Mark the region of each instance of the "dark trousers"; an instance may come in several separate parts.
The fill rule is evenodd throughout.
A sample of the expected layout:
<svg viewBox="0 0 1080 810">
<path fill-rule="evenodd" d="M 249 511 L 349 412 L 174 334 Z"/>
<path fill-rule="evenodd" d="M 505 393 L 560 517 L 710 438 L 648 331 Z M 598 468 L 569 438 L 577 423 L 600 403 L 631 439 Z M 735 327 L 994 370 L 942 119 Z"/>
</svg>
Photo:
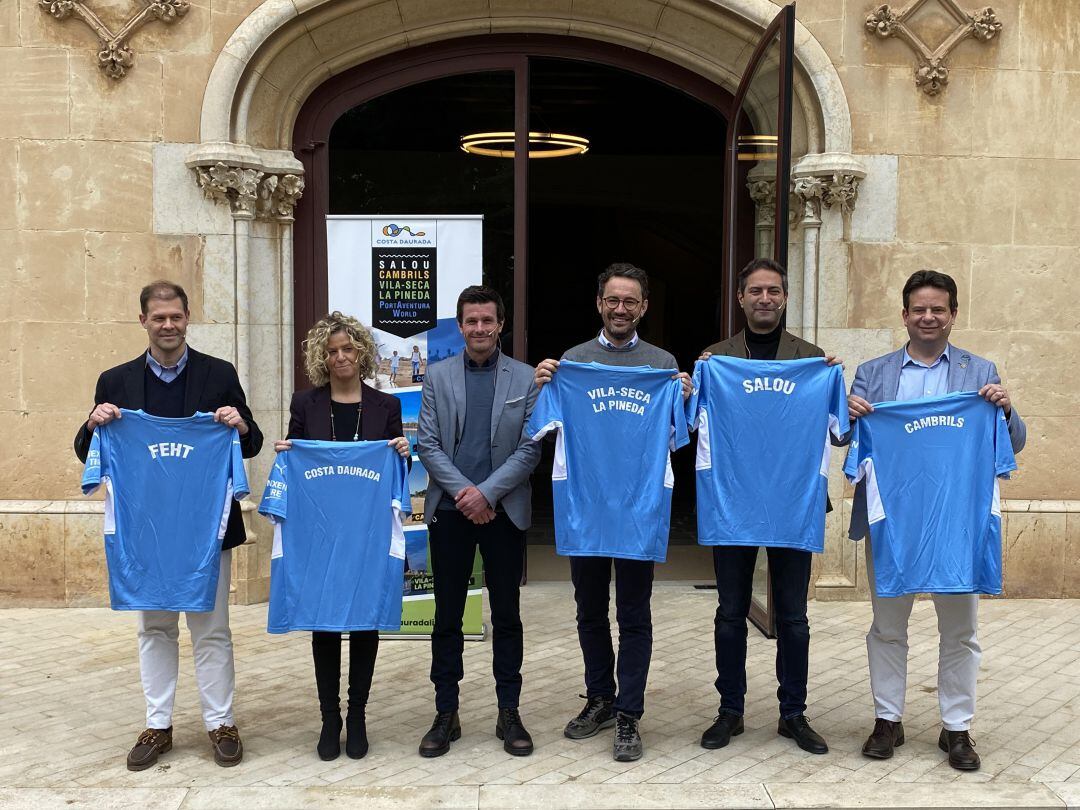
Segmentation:
<svg viewBox="0 0 1080 810">
<path fill-rule="evenodd" d="M 639 718 L 644 713 L 644 696 L 652 650 L 651 596 L 654 570 L 654 562 L 601 557 L 571 557 L 570 562 L 577 606 L 577 629 L 585 666 L 587 697 L 615 697 L 614 710 Z M 612 566 L 615 572 L 616 619 L 619 631 L 619 650 L 617 662 L 612 643 L 609 615 L 609 590 Z"/>
<path fill-rule="evenodd" d="M 768 547 L 767 551 L 777 638 L 776 669 L 780 716 L 790 718 L 804 713 L 806 708 L 809 642 L 810 636 L 806 612 L 811 566 L 811 551 Z M 714 626 L 716 665 L 718 674 L 715 684 L 721 698 L 720 710 L 742 716 L 744 709 L 746 685 L 747 619 L 751 603 L 753 574 L 759 547 L 713 547 L 713 557 L 718 593 L 718 605 Z"/>
<path fill-rule="evenodd" d="M 312 633 L 312 649 L 320 709 L 324 713 L 340 713 L 339 696 L 341 672 L 341 633 L 316 631 Z M 354 631 L 349 633 L 349 650 L 348 705 L 350 710 L 363 710 L 368 700 L 379 643 L 378 631 Z"/>
<path fill-rule="evenodd" d="M 457 511 L 439 509 L 428 528 L 434 584 L 435 610 L 430 678 L 435 687 L 437 712 L 448 712 L 458 710 L 459 684 L 464 675 L 462 622 L 475 553 L 478 546 L 483 560 L 484 578 L 490 600 L 492 631 L 493 672 L 499 709 L 518 707 L 522 681 L 520 672 L 523 658 L 523 631 L 520 615 L 519 595 L 525 549 L 525 533 L 516 527 L 504 513 L 497 513 L 494 520 L 484 525 L 474 524 Z"/>
</svg>

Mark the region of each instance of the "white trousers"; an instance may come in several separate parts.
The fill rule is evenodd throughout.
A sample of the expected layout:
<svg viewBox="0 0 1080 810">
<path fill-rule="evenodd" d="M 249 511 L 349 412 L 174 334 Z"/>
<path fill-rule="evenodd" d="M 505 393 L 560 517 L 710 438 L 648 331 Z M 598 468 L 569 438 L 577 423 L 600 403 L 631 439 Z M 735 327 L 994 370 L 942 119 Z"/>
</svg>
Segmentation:
<svg viewBox="0 0 1080 810">
<path fill-rule="evenodd" d="M 977 677 L 981 659 L 981 649 L 977 637 L 978 594 L 933 594 L 939 632 L 938 697 L 943 726 L 950 731 L 969 730 L 975 712 Z M 901 720 L 905 704 L 908 649 L 908 623 L 915 595 L 885 598 L 876 596 L 871 547 L 866 539 L 866 565 L 873 607 L 873 623 L 866 637 L 871 684 L 877 718 L 897 722 Z"/>
<path fill-rule="evenodd" d="M 232 710 L 235 682 L 235 676 L 232 641 L 229 627 L 228 606 L 231 571 L 231 549 L 221 553 L 220 569 L 214 611 L 204 613 L 187 612 L 185 616 L 192 641 L 196 676 L 199 690 L 205 727 L 209 731 L 224 725 L 235 725 Z M 138 636 L 141 677 L 147 706 L 146 723 L 148 728 L 166 729 L 172 725 L 172 717 L 179 665 L 179 613 L 168 611 L 140 611 L 138 615 Z"/>
</svg>

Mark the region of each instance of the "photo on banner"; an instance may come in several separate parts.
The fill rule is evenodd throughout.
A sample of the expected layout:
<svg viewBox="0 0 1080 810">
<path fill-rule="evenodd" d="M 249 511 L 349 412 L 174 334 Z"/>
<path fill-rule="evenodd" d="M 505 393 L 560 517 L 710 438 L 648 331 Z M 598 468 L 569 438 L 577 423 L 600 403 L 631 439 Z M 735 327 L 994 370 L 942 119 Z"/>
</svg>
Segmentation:
<svg viewBox="0 0 1080 810">
<path fill-rule="evenodd" d="M 352 315 L 371 329 L 378 355 L 373 376 L 364 382 L 400 398 L 404 434 L 415 450 L 423 380 L 429 364 L 462 354 L 465 344 L 456 323 L 456 298 L 464 287 L 482 283 L 482 215 L 332 215 L 327 217 L 328 307 Z M 405 518 L 407 561 L 403 593 L 401 635 L 429 635 L 433 627 L 434 601 L 423 509 L 429 475 L 415 454 L 409 478 L 412 516 Z M 470 581 L 463 629 L 467 637 L 482 638 L 482 570 L 478 554 Z"/>
</svg>

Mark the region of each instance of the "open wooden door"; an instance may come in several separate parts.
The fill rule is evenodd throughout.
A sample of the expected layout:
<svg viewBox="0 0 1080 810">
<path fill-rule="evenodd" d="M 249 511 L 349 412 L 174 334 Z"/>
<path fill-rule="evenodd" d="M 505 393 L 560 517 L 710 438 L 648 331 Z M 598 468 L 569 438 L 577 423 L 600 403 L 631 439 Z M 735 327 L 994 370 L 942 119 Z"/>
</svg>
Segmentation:
<svg viewBox="0 0 1080 810">
<path fill-rule="evenodd" d="M 744 72 L 734 100 L 727 136 L 725 163 L 724 244 L 723 268 L 725 296 L 722 323 L 724 336 L 729 337 L 744 326 L 743 317 L 736 298 L 736 274 L 751 258 L 766 257 L 787 266 L 789 193 L 792 157 L 792 88 L 795 23 L 795 6 L 793 2 L 783 8 L 767 29 L 756 47 Z M 751 620 L 767 637 L 774 637 L 775 629 L 766 555 L 758 555 L 750 615 Z M 746 232 L 752 224 L 755 235 L 753 246 L 738 243 L 737 234 Z"/>
</svg>

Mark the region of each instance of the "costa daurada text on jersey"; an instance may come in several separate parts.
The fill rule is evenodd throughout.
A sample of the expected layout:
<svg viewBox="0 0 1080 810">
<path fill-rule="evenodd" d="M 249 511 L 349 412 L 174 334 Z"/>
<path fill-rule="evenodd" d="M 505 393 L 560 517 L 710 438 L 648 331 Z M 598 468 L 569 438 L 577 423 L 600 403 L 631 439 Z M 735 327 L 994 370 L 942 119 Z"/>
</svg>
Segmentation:
<svg viewBox="0 0 1080 810">
<path fill-rule="evenodd" d="M 410 513 L 407 464 L 385 441 L 342 442 L 293 440 L 291 450 L 278 453 L 258 510 L 274 522 L 268 632 L 282 633 L 294 630 L 344 631 L 357 630 L 396 630 L 400 628 L 405 542 L 400 515 Z"/>
</svg>

